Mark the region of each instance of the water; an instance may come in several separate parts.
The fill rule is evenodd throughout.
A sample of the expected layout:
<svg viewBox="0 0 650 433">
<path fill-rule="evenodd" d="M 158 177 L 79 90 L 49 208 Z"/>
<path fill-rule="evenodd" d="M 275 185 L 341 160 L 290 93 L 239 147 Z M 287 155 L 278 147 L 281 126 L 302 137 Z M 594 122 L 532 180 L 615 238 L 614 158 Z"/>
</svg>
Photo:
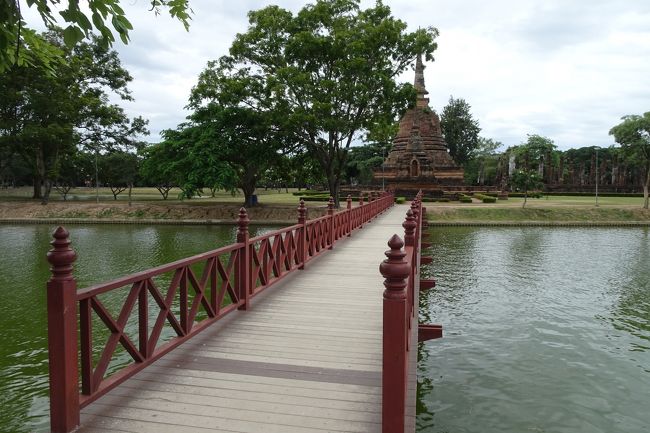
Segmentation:
<svg viewBox="0 0 650 433">
<path fill-rule="evenodd" d="M 421 345 L 418 430 L 429 433 L 552 432 L 591 433 L 650 432 L 650 236 L 648 229 L 511 228 L 436 228 L 432 230 L 433 272 L 439 287 L 421 296 L 422 322 L 443 323 L 446 337 Z M 50 276 L 45 256 L 53 227 L 0 225 L 0 388 L 0 432 L 18 433 L 47 430 L 48 423 L 45 282 Z M 74 271 L 82 287 L 228 244 L 234 240 L 233 226 L 170 226 L 74 225 L 69 227 L 79 257 Z M 269 228 L 252 229 L 254 235 Z"/>
<path fill-rule="evenodd" d="M 43 225 L 0 225 L 0 337 L 0 432 L 18 433 L 48 430 L 49 416 L 45 293 L 45 283 L 49 277 L 49 266 L 45 258 L 54 227 Z M 234 226 L 187 226 L 69 225 L 73 247 L 77 252 L 78 257 L 75 267 L 75 274 L 80 288 L 206 251 L 234 242 L 235 230 Z M 271 229 L 267 227 L 251 226 L 251 235 L 255 236 Z"/>
<path fill-rule="evenodd" d="M 557 433 L 650 433 L 650 237 L 648 228 L 528 228 L 435 228 L 431 230 L 432 272 L 439 286 L 421 296 L 421 321 L 444 324 L 445 338 L 421 345 L 419 353 L 418 431 L 430 433 L 550 432 Z"/>
</svg>

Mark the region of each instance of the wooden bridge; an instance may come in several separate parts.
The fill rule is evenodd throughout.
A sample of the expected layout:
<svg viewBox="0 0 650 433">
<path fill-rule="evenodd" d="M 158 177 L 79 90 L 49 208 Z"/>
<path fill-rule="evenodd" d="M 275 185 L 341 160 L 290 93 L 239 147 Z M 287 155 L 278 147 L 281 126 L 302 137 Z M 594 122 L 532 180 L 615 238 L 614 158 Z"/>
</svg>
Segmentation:
<svg viewBox="0 0 650 433">
<path fill-rule="evenodd" d="M 50 371 L 51 428 L 53 432 L 210 432 L 371 432 L 398 433 L 415 431 L 415 380 L 418 327 L 420 341 L 443 335 L 439 325 L 417 325 L 419 289 L 433 286 L 433 281 L 420 281 L 419 270 L 424 210 L 418 197 L 408 206 L 393 206 L 394 196 L 384 193 L 352 207 L 350 197 L 345 210 L 335 213 L 331 199 L 327 216 L 308 221 L 303 201 L 298 207 L 298 224 L 251 239 L 248 234 L 249 221 L 245 209 L 240 211 L 236 244 L 78 291 L 71 269 L 75 257 L 65 228 L 57 229 L 48 259 L 52 265 L 52 277 L 47 286 Z M 129 294 L 113 315 L 102 294 L 122 288 Z M 132 359 L 128 365 L 116 371 L 109 369 L 119 343 Z M 99 324 L 107 328 L 108 339 L 97 344 L 93 327 Z M 164 339 L 164 328 L 172 329 L 174 334 Z"/>
</svg>

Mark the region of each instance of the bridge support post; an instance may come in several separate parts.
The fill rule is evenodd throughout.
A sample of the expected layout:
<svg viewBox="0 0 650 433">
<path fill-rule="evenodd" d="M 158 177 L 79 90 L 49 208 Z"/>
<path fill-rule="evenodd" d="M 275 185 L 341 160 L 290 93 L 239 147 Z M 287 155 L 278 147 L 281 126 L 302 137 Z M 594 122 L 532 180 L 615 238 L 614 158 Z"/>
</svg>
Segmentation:
<svg viewBox="0 0 650 433">
<path fill-rule="evenodd" d="M 53 247 L 47 254 L 47 259 L 51 265 L 51 277 L 47 284 L 47 313 L 50 391 L 50 428 L 53 433 L 66 433 L 75 429 L 80 424 L 79 401 L 77 332 L 76 284 L 72 272 L 76 254 L 70 246 L 69 232 L 62 227 L 58 227 L 53 234 L 54 240 L 50 243 Z"/>
<path fill-rule="evenodd" d="M 298 211 L 298 222 L 302 227 L 299 234 L 299 239 L 297 240 L 297 244 L 299 259 L 300 263 L 298 267 L 300 270 L 304 269 L 308 251 L 307 240 L 307 232 L 306 219 L 307 211 L 304 200 L 301 199 L 299 204 Z"/>
<path fill-rule="evenodd" d="M 396 233 L 388 242 L 389 250 L 385 252 L 387 258 L 380 264 L 380 272 L 385 279 L 384 283 L 385 289 L 383 296 L 383 357 L 382 380 L 382 433 L 405 433 L 405 412 L 408 372 L 408 323 L 410 319 L 407 306 L 407 278 L 410 273 L 410 264 L 403 258 L 407 255 L 402 249 L 404 243 Z"/>
<path fill-rule="evenodd" d="M 250 241 L 249 226 L 250 220 L 248 217 L 246 209 L 243 206 L 240 210 L 237 224 L 238 228 L 236 238 L 236 242 L 244 244 L 237 257 L 236 268 L 236 285 L 240 303 L 239 310 L 247 310 L 250 306 L 250 281 L 251 277 L 250 258 Z"/>
</svg>

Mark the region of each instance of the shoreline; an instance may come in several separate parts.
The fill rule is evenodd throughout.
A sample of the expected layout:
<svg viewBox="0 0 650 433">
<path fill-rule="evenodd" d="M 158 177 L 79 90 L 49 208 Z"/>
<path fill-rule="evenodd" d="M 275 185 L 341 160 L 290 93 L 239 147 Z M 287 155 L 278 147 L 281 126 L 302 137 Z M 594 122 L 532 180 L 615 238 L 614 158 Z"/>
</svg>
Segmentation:
<svg viewBox="0 0 650 433">
<path fill-rule="evenodd" d="M 32 224 L 89 224 L 126 225 L 130 224 L 137 225 L 231 225 L 236 226 L 238 220 L 234 219 L 207 219 L 203 220 L 193 219 L 104 219 L 82 218 L 0 218 L 0 224 L 9 225 Z M 250 222 L 250 225 L 292 225 L 297 224 L 297 221 L 281 220 L 258 220 Z"/>
</svg>

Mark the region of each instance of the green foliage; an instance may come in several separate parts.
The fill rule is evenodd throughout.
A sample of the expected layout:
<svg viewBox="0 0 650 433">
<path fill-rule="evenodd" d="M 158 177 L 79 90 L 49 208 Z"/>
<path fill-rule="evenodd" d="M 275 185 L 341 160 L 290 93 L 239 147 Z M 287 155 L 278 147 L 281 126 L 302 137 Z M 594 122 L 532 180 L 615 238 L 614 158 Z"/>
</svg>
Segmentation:
<svg viewBox="0 0 650 433">
<path fill-rule="evenodd" d="M 274 5 L 249 13 L 249 29 L 238 35 L 230 50 L 230 56 L 222 59 L 222 65 L 229 67 L 230 75 L 246 70 L 265 83 L 265 92 L 258 93 L 259 103 L 277 101 L 284 103 L 283 118 L 293 129 L 297 136 L 296 143 L 305 148 L 318 160 L 325 174 L 331 194 L 336 197 L 346 162 L 349 148 L 355 137 L 377 125 L 391 124 L 415 97 L 413 87 L 408 84 L 397 84 L 395 80 L 413 61 L 419 52 L 431 59 L 436 46 L 433 40 L 438 33 L 434 28 L 422 29 L 409 33 L 405 23 L 391 16 L 390 8 L 379 2 L 372 8 L 361 10 L 359 0 L 320 0 L 305 6 L 296 14 Z"/>
<path fill-rule="evenodd" d="M 484 203 L 496 203 L 497 199 L 497 197 L 496 196 L 480 193 L 473 193 L 474 197 L 481 200 Z"/>
<path fill-rule="evenodd" d="M 472 203 L 473 201 L 471 197 L 465 195 L 461 195 L 460 197 L 459 195 L 459 202 L 464 203 Z"/>
<path fill-rule="evenodd" d="M 404 204 L 406 202 L 406 198 L 404 197 L 396 197 L 395 199 L 395 203 L 398 204 Z"/>
<path fill-rule="evenodd" d="M 641 168 L 643 172 L 645 180 L 644 185 L 644 208 L 648 210 L 649 204 L 650 172 L 650 112 L 647 112 L 642 115 L 632 115 L 624 116 L 621 123 L 613 127 L 609 132 L 622 147 L 624 153 L 630 162 Z"/>
<path fill-rule="evenodd" d="M 40 183 L 46 184 L 43 200 L 47 201 L 50 186 L 61 177 L 61 167 L 67 158 L 73 158 L 80 147 L 95 151 L 120 148 L 124 150 L 139 146 L 137 135 L 146 133 L 146 121 L 140 118 L 130 120 L 122 108 L 109 102 L 110 97 L 132 100 L 127 85 L 132 79 L 128 72 L 122 67 L 116 53 L 101 46 L 97 39 L 78 44 L 72 49 L 66 47 L 63 41 L 63 32 L 58 28 L 41 36 L 44 42 L 57 47 L 61 51 L 65 61 L 54 64 L 55 74 L 51 74 L 47 65 L 38 62 L 34 65 L 15 66 L 0 74 L 0 147 L 25 161 L 30 166 L 35 186 L 35 198 L 41 198 Z"/>
<path fill-rule="evenodd" d="M 51 73 L 56 72 L 53 64 L 61 62 L 62 52 L 51 45 L 43 43 L 34 31 L 28 28 L 18 0 L 5 0 L 0 3 L 0 73 L 5 72 L 15 65 L 21 67 L 42 65 Z M 83 9 L 77 0 L 71 0 L 63 3 L 68 7 L 57 13 L 67 25 L 62 33 L 63 40 L 68 48 L 72 48 L 85 39 L 90 41 L 93 33 L 100 35 L 99 42 L 104 49 L 110 48 L 115 40 L 114 31 L 118 34 L 123 43 L 129 43 L 129 33 L 133 28 L 118 0 L 96 0 L 85 2 Z M 188 30 L 191 10 L 187 0 L 149 0 L 150 8 L 157 16 L 165 8 L 173 18 L 179 19 Z M 37 11 L 46 27 L 51 28 L 58 22 L 53 11 L 53 6 L 61 4 L 60 0 L 28 0 L 26 4 Z"/>
<path fill-rule="evenodd" d="M 450 154 L 456 163 L 464 166 L 472 157 L 476 153 L 480 143 L 478 135 L 481 129 L 478 120 L 474 119 L 470 111 L 471 107 L 463 98 L 455 99 L 451 96 L 447 105 L 443 109 L 440 122 L 442 133 L 448 146 Z"/>
</svg>

